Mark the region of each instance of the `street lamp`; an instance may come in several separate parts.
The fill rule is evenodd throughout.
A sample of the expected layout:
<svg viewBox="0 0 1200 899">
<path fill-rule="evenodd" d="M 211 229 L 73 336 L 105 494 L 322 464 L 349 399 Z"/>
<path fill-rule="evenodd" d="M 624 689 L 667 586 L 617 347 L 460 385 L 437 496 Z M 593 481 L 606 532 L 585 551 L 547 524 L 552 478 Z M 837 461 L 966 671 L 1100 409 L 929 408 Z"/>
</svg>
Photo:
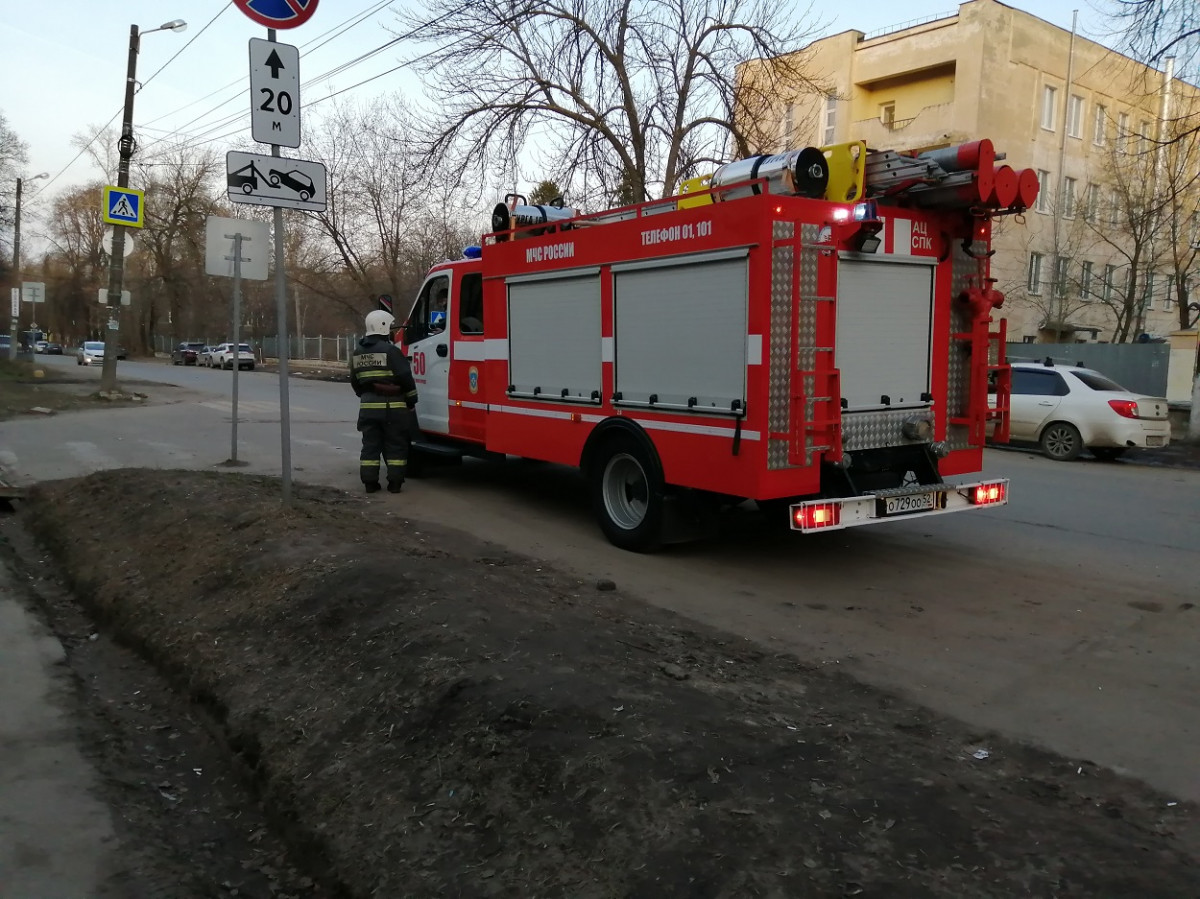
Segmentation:
<svg viewBox="0 0 1200 899">
<path fill-rule="evenodd" d="M 23 182 L 49 178 L 47 171 L 26 179 L 17 178 L 14 211 L 14 227 L 12 273 L 15 289 L 21 290 L 20 265 L 20 229 Z M 14 304 L 10 331 L 9 352 L 9 359 L 14 361 L 17 355 L 18 341 L 20 300 L 18 295 L 18 302 Z"/>
<path fill-rule="evenodd" d="M 101 391 L 111 392 L 117 390 L 116 373 L 119 350 L 119 317 L 124 264 L 125 225 L 114 224 L 108 293 L 108 321 L 105 333 L 106 342 L 101 380 Z M 121 136 L 118 143 L 119 161 L 117 188 L 128 188 L 130 160 L 135 149 L 132 126 L 134 99 L 136 88 L 136 68 L 140 42 L 139 27 L 135 23 L 130 29 L 125 97 Z M 166 30 L 182 32 L 188 24 L 182 19 L 175 19 L 149 30 L 145 34 Z"/>
</svg>

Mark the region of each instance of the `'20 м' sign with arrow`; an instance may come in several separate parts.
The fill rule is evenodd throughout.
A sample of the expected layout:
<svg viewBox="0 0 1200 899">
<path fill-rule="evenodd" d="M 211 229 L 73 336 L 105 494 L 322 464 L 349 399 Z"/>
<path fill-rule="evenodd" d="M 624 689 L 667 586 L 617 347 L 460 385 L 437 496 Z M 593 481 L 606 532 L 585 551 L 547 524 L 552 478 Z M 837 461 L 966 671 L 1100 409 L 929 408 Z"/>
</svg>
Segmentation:
<svg viewBox="0 0 1200 899">
<path fill-rule="evenodd" d="M 249 39 L 252 138 L 258 142 L 296 148 L 301 144 L 300 106 L 299 51 L 295 46 L 259 39 Z"/>
</svg>

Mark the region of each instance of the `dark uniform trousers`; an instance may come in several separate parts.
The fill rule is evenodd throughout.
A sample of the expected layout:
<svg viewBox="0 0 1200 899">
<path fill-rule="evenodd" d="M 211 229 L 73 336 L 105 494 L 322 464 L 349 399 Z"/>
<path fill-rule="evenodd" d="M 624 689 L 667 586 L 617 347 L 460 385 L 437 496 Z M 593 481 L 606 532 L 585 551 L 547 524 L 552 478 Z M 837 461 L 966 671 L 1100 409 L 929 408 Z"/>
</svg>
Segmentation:
<svg viewBox="0 0 1200 899">
<path fill-rule="evenodd" d="M 410 411 L 404 398 L 382 396 L 370 390 L 361 397 L 357 427 L 362 436 L 362 445 L 360 457 L 360 479 L 365 484 L 375 484 L 380 482 L 380 457 L 385 461 L 388 485 L 401 485 L 405 478 L 410 442 Z"/>
</svg>

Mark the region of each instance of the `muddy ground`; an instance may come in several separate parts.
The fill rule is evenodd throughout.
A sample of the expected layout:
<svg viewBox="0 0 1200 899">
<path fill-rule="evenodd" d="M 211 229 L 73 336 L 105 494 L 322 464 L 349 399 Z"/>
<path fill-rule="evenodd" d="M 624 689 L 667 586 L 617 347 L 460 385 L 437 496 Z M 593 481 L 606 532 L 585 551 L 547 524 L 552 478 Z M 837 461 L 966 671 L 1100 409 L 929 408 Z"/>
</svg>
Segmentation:
<svg viewBox="0 0 1200 899">
<path fill-rule="evenodd" d="M 229 882 L 231 866 L 246 872 L 238 895 L 639 897 L 1017 896 L 1194 897 L 1200 894 L 1200 837 L 1195 810 L 1081 759 L 1062 758 L 960 725 L 843 676 L 647 606 L 612 583 L 588 584 L 469 536 L 407 520 L 403 495 L 374 497 L 299 486 L 293 510 L 280 510 L 277 481 L 231 474 L 123 470 L 37 487 L 19 517 L 48 547 L 39 575 L 52 566 L 78 598 L 47 605 L 82 685 L 124 675 L 90 659 L 97 642 L 128 646 L 173 684 L 180 715 L 204 722 L 230 772 L 221 783 L 246 785 L 247 835 L 229 797 L 204 800 L 209 824 L 236 822 L 222 831 L 179 826 L 181 810 L 191 799 L 188 761 L 163 761 L 168 773 L 112 784 L 112 800 L 162 806 L 158 842 L 205 884 Z M 135 702 L 101 702 L 98 723 L 83 733 L 99 754 L 143 751 L 103 735 L 152 725 Z M 272 847 L 257 854 L 252 836 Z"/>
<path fill-rule="evenodd" d="M 0 361 L 0 421 L 24 415 L 45 415 L 113 405 L 131 405 L 145 400 L 145 394 L 130 393 L 117 400 L 96 395 L 97 384 L 94 378 L 77 377 L 60 368 L 23 361 L 16 362 L 4 359 Z"/>
</svg>

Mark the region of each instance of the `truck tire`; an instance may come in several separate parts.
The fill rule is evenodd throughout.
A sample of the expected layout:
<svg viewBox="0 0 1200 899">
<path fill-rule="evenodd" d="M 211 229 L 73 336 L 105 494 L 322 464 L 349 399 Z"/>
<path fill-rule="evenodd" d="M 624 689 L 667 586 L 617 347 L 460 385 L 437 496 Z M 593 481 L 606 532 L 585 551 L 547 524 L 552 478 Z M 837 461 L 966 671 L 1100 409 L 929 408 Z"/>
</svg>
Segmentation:
<svg viewBox="0 0 1200 899">
<path fill-rule="evenodd" d="M 1047 457 L 1055 461 L 1073 461 L 1080 455 L 1083 449 L 1083 443 L 1081 435 L 1076 427 L 1067 422 L 1058 421 L 1050 423 L 1043 431 L 1039 440 L 1040 448 Z"/>
<path fill-rule="evenodd" d="M 657 463 L 649 451 L 632 438 L 622 436 L 608 440 L 599 450 L 590 468 L 590 483 L 593 506 L 602 530 L 609 541 L 620 548 L 636 552 L 652 552 L 661 545 L 664 513 L 664 487 Z"/>
</svg>

